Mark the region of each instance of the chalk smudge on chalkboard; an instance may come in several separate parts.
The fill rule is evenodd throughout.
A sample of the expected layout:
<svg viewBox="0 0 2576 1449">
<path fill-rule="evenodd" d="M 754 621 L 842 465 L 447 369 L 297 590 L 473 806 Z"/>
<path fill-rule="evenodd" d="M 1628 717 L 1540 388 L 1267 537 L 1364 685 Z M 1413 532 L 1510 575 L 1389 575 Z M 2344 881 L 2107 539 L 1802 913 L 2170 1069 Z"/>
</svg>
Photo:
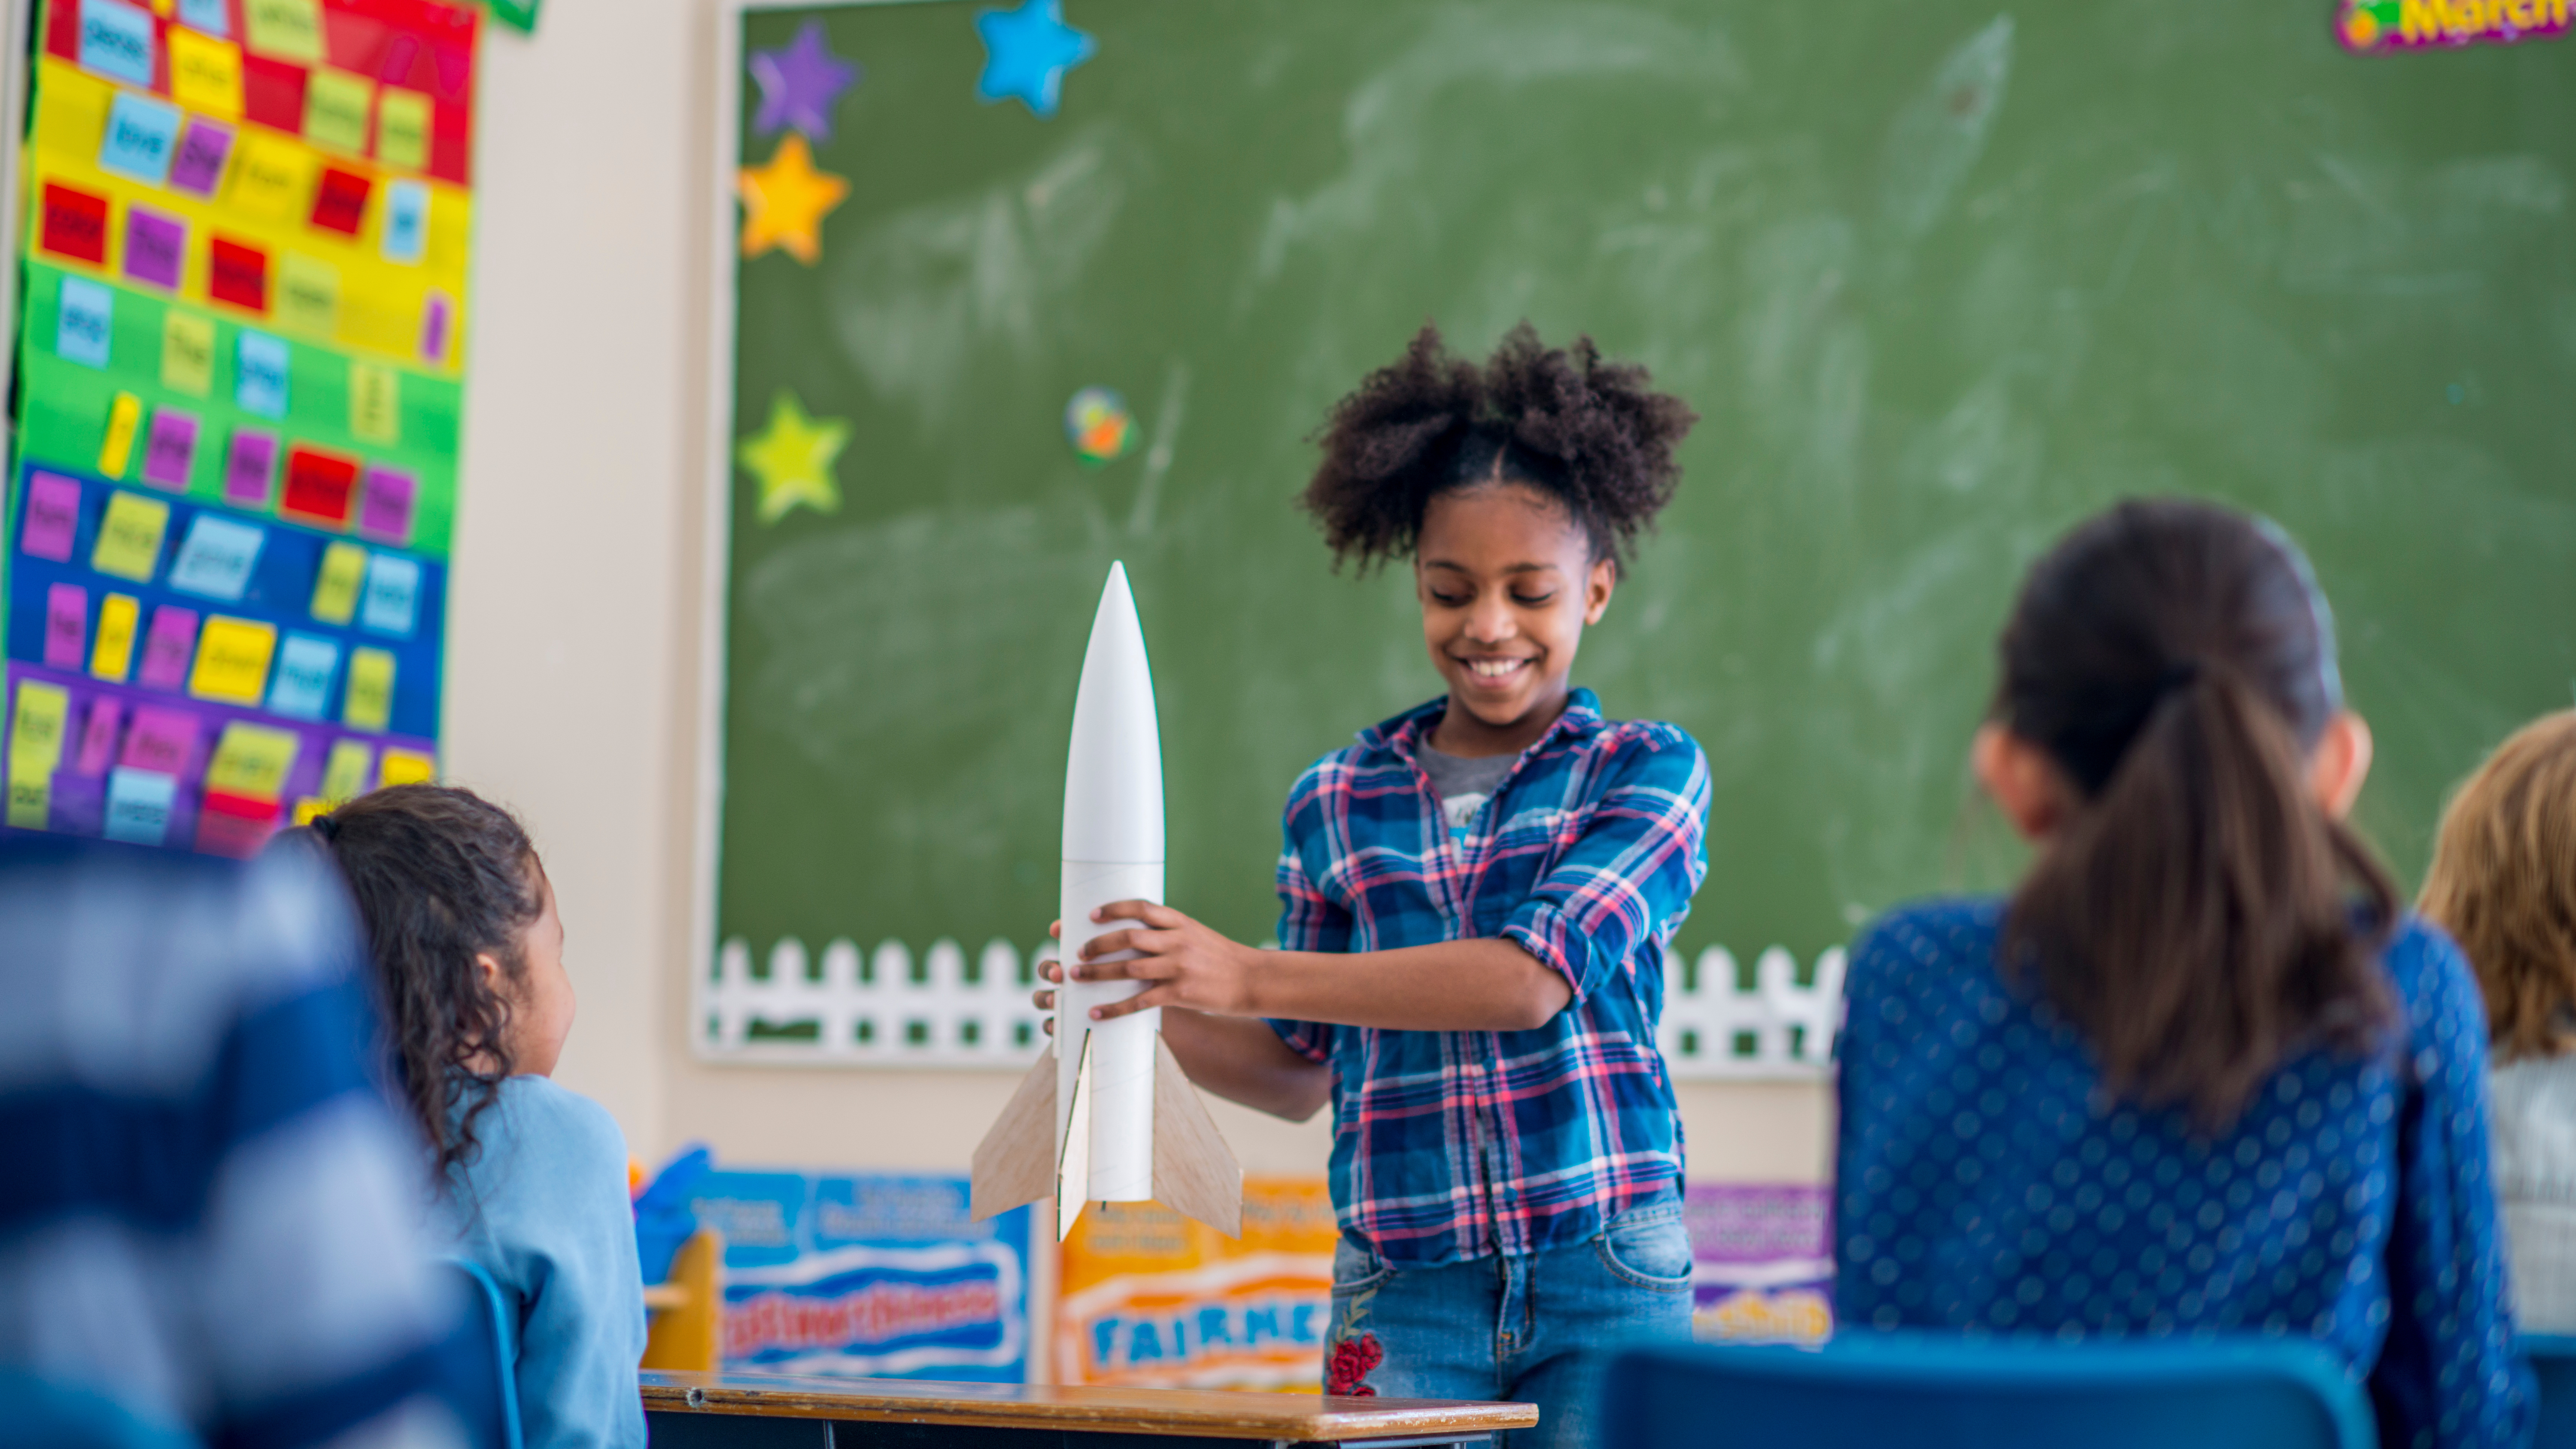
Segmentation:
<svg viewBox="0 0 2576 1449">
<path fill-rule="evenodd" d="M 1153 437 L 1145 457 L 1143 475 L 1127 518 L 1126 531 L 1132 538 L 1148 537 L 1154 528 L 1162 488 L 1171 468 L 1177 436 L 1185 413 L 1192 370 L 1187 362 L 1176 358 L 1167 366 L 1163 388 L 1156 407 Z"/>
<path fill-rule="evenodd" d="M 745 704 L 766 726 L 785 735 L 819 771 L 855 780 L 877 778 L 905 763 L 882 752 L 888 746 L 929 740 L 966 775 L 1003 760 L 1012 776 L 1029 774 L 1026 752 L 1010 758 L 1022 734 L 1061 733 L 1061 722 L 1047 718 L 1055 694 L 1069 711 L 1074 678 L 1061 659 L 1080 656 L 1082 584 L 1107 566 L 1088 541 L 1094 525 L 1071 508 L 1025 506 L 994 511 L 914 513 L 868 528 L 832 532 L 782 549 L 754 565 L 743 585 L 742 604 L 762 661 Z"/>
<path fill-rule="evenodd" d="M 1379 229 L 1405 217 L 1430 222 L 1423 208 L 1404 203 L 1413 179 L 1432 168 L 1456 166 L 1455 137 L 1429 121 L 1451 87 L 1522 87 L 1542 82 L 1604 77 L 1652 77 L 1682 82 L 1702 92 L 1732 92 L 1743 85 L 1743 68 L 1725 39 L 1713 31 L 1683 27 L 1664 17 L 1609 7 L 1517 7 L 1449 5 L 1432 18 L 1412 45 L 1356 87 L 1344 109 L 1342 133 L 1350 160 L 1339 175 L 1301 198 L 1275 197 L 1257 247 L 1254 280 L 1261 285 L 1277 281 L 1292 251 Z"/>
<path fill-rule="evenodd" d="M 2489 273 L 2486 257 L 2532 244 L 2545 245 L 2568 201 L 2569 181 L 2544 157 L 2525 154 L 2458 160 L 2427 170 L 2321 152 L 2312 174 L 2289 181 L 2283 190 L 2291 206 L 2283 281 L 2302 291 L 2353 293 L 2390 299 L 2451 296 L 2480 289 Z"/>
<path fill-rule="evenodd" d="M 1886 149 L 1881 185 L 1881 213 L 1901 245 L 1925 236 L 1945 210 L 1955 190 L 1983 152 L 1991 125 L 2004 102 L 2013 56 L 2014 23 L 2010 15 L 2001 15 L 1951 52 L 1922 91 L 1910 100 L 1893 121 Z"/>
<path fill-rule="evenodd" d="M 1872 348 L 1851 283 L 1857 245 L 1851 224 L 1835 216 L 1810 216 L 1778 222 L 1755 237 L 1746 249 L 1743 270 L 1745 309 L 1739 323 L 1748 419 L 1774 447 L 1801 461 L 1808 487 L 1829 486 L 1839 500 L 1856 483 L 1872 367 Z"/>
<path fill-rule="evenodd" d="M 1013 358 L 1033 361 L 1083 332 L 1076 299 L 1081 279 L 1106 240 L 1130 190 L 1126 148 L 1112 125 L 1082 129 L 1027 172 L 986 188 L 887 215 L 846 241 L 837 241 L 827 264 L 826 299 L 842 348 L 879 395 L 911 406 L 926 430 L 957 422 L 972 410 L 967 382 L 994 347 Z"/>
</svg>

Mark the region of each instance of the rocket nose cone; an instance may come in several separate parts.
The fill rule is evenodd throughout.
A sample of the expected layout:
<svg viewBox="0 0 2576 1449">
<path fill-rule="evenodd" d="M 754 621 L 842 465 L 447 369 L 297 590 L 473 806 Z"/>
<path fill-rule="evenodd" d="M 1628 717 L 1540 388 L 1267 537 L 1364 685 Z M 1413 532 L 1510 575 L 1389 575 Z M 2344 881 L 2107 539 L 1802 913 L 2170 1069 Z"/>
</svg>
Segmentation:
<svg viewBox="0 0 2576 1449">
<path fill-rule="evenodd" d="M 1080 676 L 1067 767 L 1062 852 L 1066 861 L 1156 863 L 1164 859 L 1163 806 L 1158 727 L 1144 640 L 1123 564 L 1113 564 L 1097 609 Z"/>
</svg>

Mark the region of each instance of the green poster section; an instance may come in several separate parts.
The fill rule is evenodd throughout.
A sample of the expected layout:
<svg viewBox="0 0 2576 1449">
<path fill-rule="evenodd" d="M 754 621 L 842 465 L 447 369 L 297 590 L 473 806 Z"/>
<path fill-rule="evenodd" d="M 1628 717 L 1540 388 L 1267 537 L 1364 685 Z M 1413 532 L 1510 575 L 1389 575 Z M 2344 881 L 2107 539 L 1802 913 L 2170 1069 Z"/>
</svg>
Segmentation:
<svg viewBox="0 0 2576 1449">
<path fill-rule="evenodd" d="M 1098 39 L 1051 120 L 974 94 L 985 56 L 966 2 L 759 10 L 741 19 L 744 53 L 787 46 L 808 18 L 862 68 L 814 162 L 850 184 L 811 266 L 780 249 L 739 264 L 734 436 L 758 434 L 782 392 L 847 429 L 837 508 L 759 519 L 751 474 L 733 473 L 716 931 L 763 956 L 780 937 L 1036 942 L 1053 910 L 1064 750 L 1088 620 L 1110 560 L 1126 560 L 1154 661 L 1169 794 L 1169 900 L 1243 940 L 1271 933 L 1278 808 L 1299 769 L 1364 726 L 1436 694 L 1406 575 L 1338 576 L 1294 503 L 1323 411 L 1429 316 L 1478 353 L 1524 316 L 1552 340 L 1586 331 L 1701 409 L 1682 492 L 1576 666 L 1613 715 L 1675 720 L 1706 746 L 1715 780 L 1709 878 L 1678 944 L 1813 954 L 1892 901 L 2010 879 L 2016 849 L 1971 795 L 1963 754 L 1991 686 L 1992 640 L 2020 570 L 2064 526 L 2124 493 L 2190 491 L 2261 509 L 2306 541 L 2342 619 L 2351 696 L 2377 726 L 2380 758 L 2359 819 L 2403 873 L 2420 873 L 2443 790 L 2519 719 L 2571 703 L 2576 637 L 2576 44 L 2356 59 L 2337 48 L 2326 0 L 2161 5 L 1539 0 L 1068 0 L 1065 20 Z M 1136 414 L 1136 447 L 1087 469 L 1066 442 L 1065 404 L 1088 385 L 1119 389 Z M 744 79 L 742 160 L 776 156 Z"/>
</svg>

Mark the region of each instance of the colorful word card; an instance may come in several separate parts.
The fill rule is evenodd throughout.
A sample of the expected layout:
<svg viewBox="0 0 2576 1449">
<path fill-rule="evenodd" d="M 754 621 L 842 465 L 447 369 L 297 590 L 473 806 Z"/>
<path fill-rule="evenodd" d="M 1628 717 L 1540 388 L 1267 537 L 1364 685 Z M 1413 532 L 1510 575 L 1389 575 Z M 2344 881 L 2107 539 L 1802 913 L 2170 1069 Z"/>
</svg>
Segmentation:
<svg viewBox="0 0 2576 1449">
<path fill-rule="evenodd" d="M 97 630 L 90 661 L 90 672 L 99 679 L 122 683 L 131 670 L 140 617 L 140 604 L 135 596 L 112 592 L 102 600 Z"/>
<path fill-rule="evenodd" d="M 410 541 L 418 482 L 409 472 L 375 465 L 368 469 L 365 480 L 364 499 L 357 527 L 361 534 L 379 541 L 398 545 Z"/>
<path fill-rule="evenodd" d="M 200 426 L 195 414 L 164 406 L 155 412 L 146 444 L 142 481 L 164 489 L 183 492 L 188 488 Z"/>
<path fill-rule="evenodd" d="M 154 577 L 170 513 L 168 504 L 119 490 L 110 497 L 91 556 L 92 569 L 147 584 Z"/>
<path fill-rule="evenodd" d="M 164 317 L 160 380 L 165 388 L 200 398 L 209 396 L 213 390 L 216 329 L 212 319 L 173 308 Z"/>
<path fill-rule="evenodd" d="M 283 340 L 244 330 L 236 343 L 235 394 L 237 405 L 246 411 L 276 420 L 286 417 L 289 405 L 290 354 Z"/>
<path fill-rule="evenodd" d="M 183 688 L 195 653 L 199 620 L 195 611 L 165 604 L 156 609 L 146 637 L 139 682 L 150 688 L 173 691 Z"/>
<path fill-rule="evenodd" d="M 196 515 L 173 563 L 167 583 L 174 590 L 229 602 L 240 600 L 248 584 L 266 538 L 265 530 L 206 511 Z"/>
<path fill-rule="evenodd" d="M 374 765 L 373 749 L 363 740 L 343 738 L 331 745 L 320 788 L 320 797 L 334 805 L 365 793 Z"/>
<path fill-rule="evenodd" d="M 129 92 L 119 92 L 110 110 L 98 163 L 102 169 L 157 187 L 166 183 L 180 129 L 181 114 L 178 108 Z"/>
<path fill-rule="evenodd" d="M 172 167 L 169 183 L 174 190 L 211 200 L 221 183 L 235 138 L 232 127 L 201 117 L 191 117 L 181 138 Z"/>
<path fill-rule="evenodd" d="M 193 762 L 199 730 L 198 716 L 183 710 L 146 705 L 136 711 L 120 763 L 124 767 L 174 775 L 184 772 Z"/>
<path fill-rule="evenodd" d="M 106 839 L 156 847 L 165 843 L 176 798 L 178 782 L 174 774 L 118 766 L 110 775 L 103 835 Z"/>
<path fill-rule="evenodd" d="M 225 726 L 207 770 L 205 782 L 210 790 L 257 798 L 273 799 L 281 793 L 300 746 L 299 736 L 292 732 L 239 722 Z"/>
<path fill-rule="evenodd" d="M 277 435 L 256 429 L 240 428 L 233 433 L 226 465 L 224 495 L 227 502 L 246 509 L 258 510 L 267 507 L 273 485 L 278 449 Z"/>
<path fill-rule="evenodd" d="M 426 782 L 435 778 L 435 761 L 430 757 L 399 749 L 389 748 L 385 752 L 380 771 L 380 783 L 385 786 Z"/>
<path fill-rule="evenodd" d="M 49 827 L 52 778 L 60 762 L 68 720 L 69 696 L 61 687 L 20 678 L 10 724 L 6 822 L 13 827 L 41 829 Z"/>
<path fill-rule="evenodd" d="M 82 68 L 148 90 L 153 84 L 156 51 L 154 22 L 150 12 L 118 0 L 79 0 L 79 57 Z"/>
<path fill-rule="evenodd" d="M 420 564 L 408 557 L 378 552 L 369 558 L 365 590 L 360 606 L 360 624 L 367 630 L 408 637 L 415 627 L 421 578 Z"/>
<path fill-rule="evenodd" d="M 281 648 L 267 707 L 271 712 L 302 719 L 318 720 L 326 716 L 329 706 L 330 689 L 337 671 L 340 647 L 331 640 L 289 632 Z"/>
<path fill-rule="evenodd" d="M 243 111 L 243 67 L 239 49 L 221 39 L 175 27 L 167 33 L 171 97 L 188 110 L 235 117 Z"/>
<path fill-rule="evenodd" d="M 76 758 L 72 768 L 75 773 L 85 776 L 95 776 L 108 769 L 111 762 L 122 716 L 122 706 L 113 697 L 102 697 L 93 701 L 83 724 Z"/>
<path fill-rule="evenodd" d="M 218 615 L 208 617 L 199 638 L 196 661 L 189 680 L 189 693 L 199 698 L 256 707 L 263 698 L 278 633 L 274 626 L 257 621 Z"/>
<path fill-rule="evenodd" d="M 324 550 L 309 608 L 310 615 L 318 622 L 344 626 L 350 623 L 355 614 L 367 566 L 367 551 L 353 544 L 333 542 Z"/>
<path fill-rule="evenodd" d="M 360 648 L 352 652 L 342 718 L 350 728 L 378 733 L 390 728 L 396 661 L 391 653 L 380 649 Z"/>
<path fill-rule="evenodd" d="M 71 559 L 80 518 L 82 497 L 80 485 L 72 480 L 40 471 L 30 475 L 20 534 L 20 547 L 28 555 L 64 563 Z"/>
<path fill-rule="evenodd" d="M 143 410 L 140 398 L 131 393 L 121 392 L 114 397 L 110 410 L 108 425 L 97 461 L 97 471 L 111 479 L 123 477 L 131 460 L 134 445 L 141 425 Z"/>
<path fill-rule="evenodd" d="M 189 227 L 183 219 L 137 204 L 128 207 L 124 265 L 124 274 L 131 279 L 175 292 L 181 284 L 188 247 Z"/>
<path fill-rule="evenodd" d="M 48 587 L 43 658 L 48 667 L 76 671 L 81 665 L 87 637 L 87 595 L 83 588 L 75 584 L 57 583 Z"/>
<path fill-rule="evenodd" d="M 65 278 L 59 296 L 55 350 L 59 357 L 95 368 L 107 368 L 111 357 L 114 308 L 114 294 L 105 286 L 80 278 Z"/>
</svg>

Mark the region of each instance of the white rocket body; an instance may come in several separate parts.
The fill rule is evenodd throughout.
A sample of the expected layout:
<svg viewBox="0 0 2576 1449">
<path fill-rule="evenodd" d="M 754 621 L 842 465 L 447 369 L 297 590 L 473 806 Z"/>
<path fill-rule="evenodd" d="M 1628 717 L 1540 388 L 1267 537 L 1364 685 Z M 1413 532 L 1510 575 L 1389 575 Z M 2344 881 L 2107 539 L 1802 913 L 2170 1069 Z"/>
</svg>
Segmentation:
<svg viewBox="0 0 2576 1449">
<path fill-rule="evenodd" d="M 1077 1105 L 1091 1112 L 1088 1172 L 1082 1195 L 1091 1201 L 1138 1201 L 1152 1198 L 1153 1080 L 1161 1013 L 1154 1009 L 1095 1024 L 1089 1011 L 1146 990 L 1145 982 L 1081 982 L 1070 969 L 1090 939 L 1142 922 L 1091 920 L 1094 909 L 1121 900 L 1163 901 L 1165 840 L 1159 733 L 1147 653 L 1123 564 L 1113 564 L 1096 612 L 1079 682 L 1067 760 L 1059 904 L 1066 979 L 1057 997 L 1057 1153 L 1061 1160 Z M 1078 1102 L 1075 1087 L 1087 1046 L 1092 1074 L 1086 1101 Z"/>
<path fill-rule="evenodd" d="M 1050 1057 L 1037 1062 L 974 1153 L 973 1212 L 978 1220 L 1031 1201 L 1054 1200 L 1056 1235 L 1064 1237 L 1087 1202 L 1156 1201 L 1236 1237 L 1240 1232 L 1242 1171 L 1160 1035 L 1159 1008 L 1094 1024 L 1090 1011 L 1148 989 L 1148 983 L 1082 981 L 1068 974 L 1059 987 Z M 1159 733 L 1144 641 L 1123 566 L 1113 565 L 1096 613 L 1079 682 L 1067 763 L 1059 904 L 1062 960 L 1072 964 L 1090 939 L 1142 922 L 1090 919 L 1094 909 L 1121 901 L 1162 902 L 1165 845 Z"/>
</svg>

